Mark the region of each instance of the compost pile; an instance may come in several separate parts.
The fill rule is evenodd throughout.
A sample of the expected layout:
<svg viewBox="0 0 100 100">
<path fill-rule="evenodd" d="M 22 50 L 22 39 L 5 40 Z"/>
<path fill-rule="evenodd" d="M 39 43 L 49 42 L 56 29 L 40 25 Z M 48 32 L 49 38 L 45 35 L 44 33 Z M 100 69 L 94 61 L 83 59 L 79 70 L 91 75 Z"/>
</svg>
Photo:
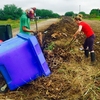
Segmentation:
<svg viewBox="0 0 100 100">
<path fill-rule="evenodd" d="M 80 50 L 84 41 L 85 37 L 80 35 L 77 38 L 77 39 L 72 42 L 72 39 L 73 35 L 77 29 L 78 26 L 74 23 L 73 19 L 69 17 L 64 17 L 57 23 L 55 23 L 51 25 L 48 29 L 44 30 L 44 34 L 43 52 L 47 62 L 51 71 L 51 74 L 47 77 L 41 77 L 33 81 L 26 85 L 21 87 L 14 91 L 12 91 L 8 90 L 8 92 L 1 95 L 0 96 L 2 99 L 7 100 L 9 100 L 7 98 L 11 99 L 12 100 L 95 100 L 100 100 L 100 67 L 98 62 L 100 62 L 99 58 L 100 58 L 99 50 L 100 46 L 99 42 L 100 38 L 100 32 L 97 27 L 94 29 L 97 34 L 96 35 L 97 38 L 94 45 L 96 54 L 96 63 L 92 65 L 89 58 L 86 59 L 82 50 Z"/>
</svg>

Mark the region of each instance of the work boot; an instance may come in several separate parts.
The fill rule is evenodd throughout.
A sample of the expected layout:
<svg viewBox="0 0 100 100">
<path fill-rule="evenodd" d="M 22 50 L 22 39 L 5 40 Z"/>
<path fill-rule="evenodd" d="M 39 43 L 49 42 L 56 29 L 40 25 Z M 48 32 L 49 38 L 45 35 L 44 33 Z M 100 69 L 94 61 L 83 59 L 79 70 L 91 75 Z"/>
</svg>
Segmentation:
<svg viewBox="0 0 100 100">
<path fill-rule="evenodd" d="M 84 53 L 87 58 L 89 57 L 89 50 L 85 50 Z"/>
<path fill-rule="evenodd" d="M 93 52 L 90 53 L 91 58 L 91 62 L 94 62 L 95 60 L 95 53 Z"/>
</svg>

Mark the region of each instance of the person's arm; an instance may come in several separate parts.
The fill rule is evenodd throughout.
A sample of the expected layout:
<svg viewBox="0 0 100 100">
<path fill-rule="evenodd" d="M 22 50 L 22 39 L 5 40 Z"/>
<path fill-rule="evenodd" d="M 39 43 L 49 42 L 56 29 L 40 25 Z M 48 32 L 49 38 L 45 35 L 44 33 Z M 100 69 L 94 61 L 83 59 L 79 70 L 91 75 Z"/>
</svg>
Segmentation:
<svg viewBox="0 0 100 100">
<path fill-rule="evenodd" d="M 34 31 L 25 27 L 24 25 L 22 28 L 24 32 L 29 32 L 34 33 Z"/>
<path fill-rule="evenodd" d="M 75 39 L 77 35 L 81 32 L 82 28 L 82 26 L 80 24 L 78 29 L 73 36 Z"/>
</svg>

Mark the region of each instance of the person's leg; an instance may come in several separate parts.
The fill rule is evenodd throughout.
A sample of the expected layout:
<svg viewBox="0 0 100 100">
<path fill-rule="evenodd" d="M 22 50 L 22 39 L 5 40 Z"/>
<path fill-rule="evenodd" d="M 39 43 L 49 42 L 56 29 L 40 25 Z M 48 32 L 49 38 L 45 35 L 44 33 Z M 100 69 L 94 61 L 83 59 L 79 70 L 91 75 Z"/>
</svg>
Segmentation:
<svg viewBox="0 0 100 100">
<path fill-rule="evenodd" d="M 38 40 L 41 47 L 43 46 L 43 44 L 42 41 L 43 43 L 42 38 L 42 32 L 39 32 L 37 35 Z"/>
<path fill-rule="evenodd" d="M 86 56 L 88 58 L 89 57 L 89 53 L 88 44 L 88 39 L 87 37 L 83 45 L 84 49 L 85 58 Z"/>
<path fill-rule="evenodd" d="M 95 60 L 95 53 L 93 48 L 94 40 L 95 38 L 93 34 L 89 39 L 89 48 L 90 52 L 91 62 L 94 62 Z"/>
<path fill-rule="evenodd" d="M 95 52 L 90 52 L 91 60 L 91 62 L 94 62 L 95 60 Z"/>
</svg>

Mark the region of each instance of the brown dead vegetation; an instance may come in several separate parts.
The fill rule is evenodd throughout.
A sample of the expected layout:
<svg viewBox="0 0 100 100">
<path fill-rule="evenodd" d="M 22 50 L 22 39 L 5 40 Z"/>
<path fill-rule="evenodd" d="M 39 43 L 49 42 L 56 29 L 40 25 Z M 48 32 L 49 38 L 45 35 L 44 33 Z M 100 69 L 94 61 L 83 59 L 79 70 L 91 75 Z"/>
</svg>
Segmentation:
<svg viewBox="0 0 100 100">
<path fill-rule="evenodd" d="M 79 49 L 84 41 L 84 36 L 78 36 L 78 38 L 71 43 L 73 34 L 74 34 L 77 29 L 77 26 L 72 19 L 68 17 L 64 17 L 57 23 L 53 24 L 48 28 L 45 30 L 44 31 L 44 48 L 43 52 L 46 59 L 46 61 L 47 61 L 51 71 L 51 75 L 47 77 L 41 77 L 37 79 L 34 81 L 30 82 L 30 84 L 24 86 L 19 88 L 15 91 L 12 91 L 8 90 L 8 92 L 4 94 L 0 94 L 0 99 L 5 100 L 100 100 L 100 54 L 99 55 L 100 47 L 100 31 L 99 26 L 100 28 L 100 22 L 96 23 L 91 21 L 87 21 L 93 28 L 97 38 L 96 38 L 94 46 L 96 54 L 96 63 L 93 65 L 91 65 L 90 58 L 85 59 L 83 51 L 80 51 Z"/>
</svg>

